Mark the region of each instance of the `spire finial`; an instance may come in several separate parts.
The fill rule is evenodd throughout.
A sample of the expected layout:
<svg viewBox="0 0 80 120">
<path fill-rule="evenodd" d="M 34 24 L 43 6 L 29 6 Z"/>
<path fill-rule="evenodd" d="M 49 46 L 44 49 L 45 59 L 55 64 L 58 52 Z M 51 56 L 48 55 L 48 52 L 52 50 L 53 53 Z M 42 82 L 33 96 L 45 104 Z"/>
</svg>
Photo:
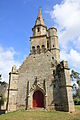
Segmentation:
<svg viewBox="0 0 80 120">
<path fill-rule="evenodd" d="M 41 15 L 41 7 L 39 7 L 39 12 L 38 17 L 42 16 Z"/>
</svg>

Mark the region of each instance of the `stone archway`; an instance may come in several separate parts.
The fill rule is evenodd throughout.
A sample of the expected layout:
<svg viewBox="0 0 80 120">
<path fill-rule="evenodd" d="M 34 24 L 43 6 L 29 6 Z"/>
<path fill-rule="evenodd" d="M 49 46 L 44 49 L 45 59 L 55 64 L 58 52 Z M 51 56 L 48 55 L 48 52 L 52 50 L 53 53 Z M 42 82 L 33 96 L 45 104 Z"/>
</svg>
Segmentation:
<svg viewBox="0 0 80 120">
<path fill-rule="evenodd" d="M 44 107 L 44 97 L 43 93 L 39 90 L 38 90 L 34 92 L 33 97 L 33 108 L 39 107 L 42 108 Z"/>
</svg>

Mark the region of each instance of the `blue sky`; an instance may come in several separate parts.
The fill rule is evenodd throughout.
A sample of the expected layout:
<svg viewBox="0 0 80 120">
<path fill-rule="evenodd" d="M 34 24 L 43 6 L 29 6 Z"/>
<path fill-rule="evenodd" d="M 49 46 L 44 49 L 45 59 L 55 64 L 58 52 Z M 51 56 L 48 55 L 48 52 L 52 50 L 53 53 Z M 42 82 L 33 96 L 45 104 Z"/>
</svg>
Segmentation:
<svg viewBox="0 0 80 120">
<path fill-rule="evenodd" d="M 58 31 L 59 42 L 61 53 L 61 60 L 66 59 L 64 60 L 68 60 L 69 64 L 69 67 L 78 71 L 80 71 L 80 50 L 79 46 L 80 42 L 80 16 L 80 0 L 78 0 L 76 3 L 76 0 L 0 0 L 0 73 L 2 73 L 2 76 L 5 81 L 8 81 L 8 73 L 10 72 L 11 68 L 12 65 L 15 64 L 18 66 L 20 65 L 25 58 L 29 53 L 30 49 L 30 37 L 32 34 L 32 27 L 34 26 L 36 18 L 37 18 L 39 7 L 41 7 L 42 13 L 45 23 L 48 28 L 51 26 L 53 26 L 57 27 Z"/>
</svg>

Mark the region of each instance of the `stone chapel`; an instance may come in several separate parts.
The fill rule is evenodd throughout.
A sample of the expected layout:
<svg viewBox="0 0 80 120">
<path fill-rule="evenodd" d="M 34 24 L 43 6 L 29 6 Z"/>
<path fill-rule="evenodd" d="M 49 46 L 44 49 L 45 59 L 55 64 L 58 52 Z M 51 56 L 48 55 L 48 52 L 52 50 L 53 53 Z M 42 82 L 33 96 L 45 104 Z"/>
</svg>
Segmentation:
<svg viewBox="0 0 80 120">
<path fill-rule="evenodd" d="M 47 30 L 47 26 L 45 26 L 43 18 L 41 14 L 41 9 L 39 9 L 38 17 L 37 18 L 34 26 L 32 29 L 33 34 L 30 38 L 30 54 L 26 58 L 18 70 L 15 65 L 12 67 L 12 71 L 9 74 L 9 83 L 8 94 L 7 111 L 13 111 L 23 109 L 31 110 L 35 109 L 40 108 L 48 110 L 55 110 L 62 111 L 71 112 L 75 111 L 74 104 L 72 96 L 72 87 L 70 81 L 70 69 L 69 69 L 67 61 L 61 61 L 60 63 L 60 53 L 58 41 L 57 30 L 55 27 L 51 27 L 48 29 Z"/>
</svg>

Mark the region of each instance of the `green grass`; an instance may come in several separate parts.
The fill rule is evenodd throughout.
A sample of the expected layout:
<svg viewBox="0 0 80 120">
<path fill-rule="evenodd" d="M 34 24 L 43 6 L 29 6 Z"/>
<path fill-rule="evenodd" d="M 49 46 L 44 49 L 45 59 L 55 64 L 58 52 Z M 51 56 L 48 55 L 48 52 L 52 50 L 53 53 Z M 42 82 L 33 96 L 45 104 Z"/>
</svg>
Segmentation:
<svg viewBox="0 0 80 120">
<path fill-rule="evenodd" d="M 80 120 L 80 106 L 76 106 L 76 110 L 75 113 L 70 113 L 64 112 L 52 111 L 54 112 L 50 111 L 52 112 L 40 111 L 18 111 L 10 113 L 4 114 L 5 115 L 0 115 L 0 120 Z"/>
</svg>

